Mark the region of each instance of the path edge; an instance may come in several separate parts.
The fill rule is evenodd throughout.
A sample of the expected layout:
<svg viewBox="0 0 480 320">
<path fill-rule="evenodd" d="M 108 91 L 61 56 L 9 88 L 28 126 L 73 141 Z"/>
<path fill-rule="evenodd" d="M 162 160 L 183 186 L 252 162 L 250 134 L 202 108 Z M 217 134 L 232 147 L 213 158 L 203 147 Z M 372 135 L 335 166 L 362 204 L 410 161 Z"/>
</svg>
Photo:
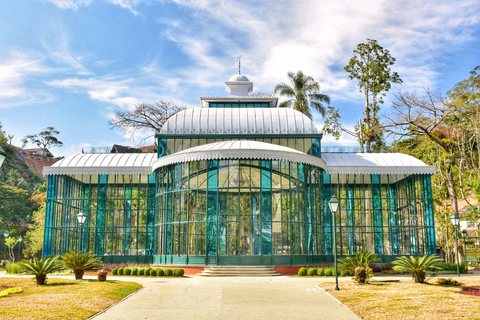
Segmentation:
<svg viewBox="0 0 480 320">
<path fill-rule="evenodd" d="M 93 319 L 102 314 L 106 312 L 110 309 L 114 307 L 120 303 L 126 300 L 132 296 L 144 290 L 145 288 L 141 283 L 135 282 L 142 285 L 142 288 L 133 292 L 127 296 L 117 301 L 113 304 L 95 314 L 87 318 L 87 320 Z"/>
<path fill-rule="evenodd" d="M 361 319 L 361 317 L 355 313 L 343 303 L 338 299 L 321 287 L 317 284 L 316 287 L 320 290 L 324 292 L 325 294 L 329 296 L 333 299 L 340 305 L 346 309 L 356 317 L 359 319 Z"/>
</svg>

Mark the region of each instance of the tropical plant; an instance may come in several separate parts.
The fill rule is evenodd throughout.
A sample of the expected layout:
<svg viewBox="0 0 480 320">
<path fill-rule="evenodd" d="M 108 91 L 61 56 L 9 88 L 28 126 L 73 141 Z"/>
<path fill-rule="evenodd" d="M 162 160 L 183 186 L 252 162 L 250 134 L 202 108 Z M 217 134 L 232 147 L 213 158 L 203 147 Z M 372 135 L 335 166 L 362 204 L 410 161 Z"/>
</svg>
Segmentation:
<svg viewBox="0 0 480 320">
<path fill-rule="evenodd" d="M 46 279 L 48 274 L 53 273 L 60 272 L 64 270 L 64 264 L 60 261 L 58 256 L 54 257 L 43 257 L 40 261 L 38 258 L 34 258 L 34 262 L 30 262 L 25 260 L 19 263 L 20 267 L 20 272 L 25 273 L 31 275 L 35 275 L 36 281 L 38 285 L 43 285 L 46 283 Z"/>
<path fill-rule="evenodd" d="M 348 271 L 352 273 L 356 273 L 356 268 L 360 267 L 364 270 L 366 278 L 359 277 L 357 282 L 363 283 L 373 276 L 372 270 L 370 267 L 371 264 L 379 260 L 376 255 L 376 254 L 368 250 L 363 250 L 355 253 L 355 255 L 347 256 L 343 258 L 339 259 L 340 270 Z"/>
<path fill-rule="evenodd" d="M 91 270 L 102 267 L 102 262 L 100 258 L 94 254 L 87 252 L 88 253 L 77 252 L 70 250 L 69 252 L 62 255 L 62 259 L 64 262 L 65 266 L 74 272 L 76 280 L 83 279 L 84 271 Z"/>
<path fill-rule="evenodd" d="M 437 279 L 437 283 L 438 285 L 447 286 L 461 286 L 462 284 L 462 283 L 451 278 L 439 278 Z"/>
<path fill-rule="evenodd" d="M 416 283 L 425 283 L 426 271 L 440 269 L 439 264 L 442 260 L 436 255 L 432 254 L 427 256 L 413 256 L 407 257 L 405 256 L 399 257 L 392 263 L 396 266 L 402 271 L 412 274 L 412 277 Z"/>
<path fill-rule="evenodd" d="M 288 77 L 291 85 L 282 82 L 282 83 L 276 85 L 274 91 L 280 95 L 285 97 L 288 99 L 280 104 L 279 107 L 292 107 L 296 110 L 301 112 L 311 118 L 312 118 L 311 109 L 314 109 L 319 112 L 324 116 L 326 110 L 323 104 L 324 103 L 330 104 L 330 99 L 328 95 L 320 93 L 320 85 L 315 79 L 310 76 L 305 75 L 301 70 L 296 73 L 288 72 Z"/>
<path fill-rule="evenodd" d="M 102 269 L 98 271 L 97 272 L 97 277 L 98 281 L 102 281 L 100 282 L 106 281 L 108 272 L 107 270 Z"/>
</svg>

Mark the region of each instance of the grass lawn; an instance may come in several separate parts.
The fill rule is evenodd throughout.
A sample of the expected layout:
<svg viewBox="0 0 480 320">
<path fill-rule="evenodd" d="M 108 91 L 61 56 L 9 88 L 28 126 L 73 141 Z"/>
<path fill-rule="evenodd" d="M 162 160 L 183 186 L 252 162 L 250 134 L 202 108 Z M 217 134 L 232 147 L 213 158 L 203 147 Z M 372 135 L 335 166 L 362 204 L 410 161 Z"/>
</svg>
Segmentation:
<svg viewBox="0 0 480 320">
<path fill-rule="evenodd" d="M 71 280 L 48 278 L 47 285 L 41 286 L 37 286 L 33 278 L 0 278 L 0 290 L 11 287 L 21 287 L 24 292 L 0 298 L 0 319 L 85 319 L 89 317 L 111 305 L 115 302 L 136 291 L 143 286 L 134 282 L 114 281 L 99 282 L 92 280 Z"/>
<path fill-rule="evenodd" d="M 429 279 L 430 284 L 415 284 L 412 280 L 406 279 L 396 283 L 373 281 L 369 284 L 361 285 L 351 282 L 341 282 L 340 291 L 334 291 L 334 283 L 324 283 L 318 284 L 342 302 L 358 315 L 365 319 L 442 319 L 446 318 L 453 319 L 459 318 L 480 319 L 480 296 L 461 294 L 461 287 L 449 287 L 436 285 L 436 279 Z M 466 286 L 480 286 L 480 278 L 461 278 L 461 282 Z"/>
</svg>

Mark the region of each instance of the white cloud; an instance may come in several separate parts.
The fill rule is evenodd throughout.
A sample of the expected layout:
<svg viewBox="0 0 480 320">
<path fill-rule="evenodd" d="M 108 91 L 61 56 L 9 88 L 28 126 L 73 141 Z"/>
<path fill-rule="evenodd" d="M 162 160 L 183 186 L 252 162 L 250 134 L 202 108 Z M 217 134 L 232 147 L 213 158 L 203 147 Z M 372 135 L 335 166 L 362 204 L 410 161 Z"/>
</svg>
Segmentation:
<svg viewBox="0 0 480 320">
<path fill-rule="evenodd" d="M 81 7 L 83 6 L 87 6 L 94 0 L 44 0 L 51 3 L 62 9 L 68 9 L 77 10 Z"/>
<path fill-rule="evenodd" d="M 130 11 L 135 15 L 139 15 L 139 11 L 138 11 L 135 9 L 138 4 L 142 2 L 142 0 L 109 0 L 109 2 L 115 5 L 119 5 L 121 7 Z"/>
<path fill-rule="evenodd" d="M 193 83 L 218 83 L 235 71 L 234 57 L 242 53 L 244 68 L 258 87 L 266 89 L 285 79 L 287 71 L 296 71 L 300 69 L 319 80 L 323 89 L 336 100 L 355 101 L 360 97 L 354 81 L 350 81 L 342 69 L 349 59 L 356 44 L 370 38 L 376 39 L 398 59 L 395 67 L 407 86 L 435 85 L 437 79 L 438 57 L 455 47 L 473 38 L 471 26 L 478 25 L 480 18 L 480 3 L 474 0 L 454 1 L 395 1 L 385 0 L 363 1 L 314 0 L 290 2 L 286 1 L 197 1 L 175 0 L 179 6 L 190 9 L 193 13 L 179 20 L 163 22 L 169 24 L 170 29 L 167 33 L 185 54 L 191 57 L 195 65 L 188 65 L 188 72 L 181 74 Z"/>
<path fill-rule="evenodd" d="M 49 93 L 34 87 L 28 87 L 25 82 L 29 80 L 30 77 L 51 72 L 51 70 L 42 64 L 42 59 L 37 57 L 33 57 L 23 52 L 16 51 L 12 51 L 0 66 L 0 108 L 6 108 L 24 105 L 31 103 L 41 103 L 53 101 L 54 97 Z"/>
</svg>

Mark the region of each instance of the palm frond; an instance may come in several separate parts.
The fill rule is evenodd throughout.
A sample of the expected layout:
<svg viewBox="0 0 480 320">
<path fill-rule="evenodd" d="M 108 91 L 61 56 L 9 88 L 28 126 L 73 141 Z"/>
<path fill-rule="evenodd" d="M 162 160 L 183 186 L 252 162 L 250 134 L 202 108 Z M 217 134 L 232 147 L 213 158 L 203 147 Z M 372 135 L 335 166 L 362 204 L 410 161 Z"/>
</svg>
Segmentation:
<svg viewBox="0 0 480 320">
<path fill-rule="evenodd" d="M 289 107 L 291 107 L 293 100 L 288 100 L 281 102 L 279 105 L 280 108 Z"/>
</svg>

